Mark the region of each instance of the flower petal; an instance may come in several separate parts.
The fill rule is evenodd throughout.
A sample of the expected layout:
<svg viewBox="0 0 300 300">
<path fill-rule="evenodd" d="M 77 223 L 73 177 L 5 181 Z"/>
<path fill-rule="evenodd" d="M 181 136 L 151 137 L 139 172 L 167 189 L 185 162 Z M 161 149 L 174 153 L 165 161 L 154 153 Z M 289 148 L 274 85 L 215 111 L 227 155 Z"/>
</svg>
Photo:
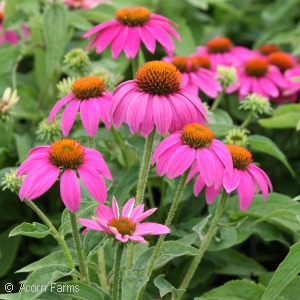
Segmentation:
<svg viewBox="0 0 300 300">
<path fill-rule="evenodd" d="M 146 223 L 138 224 L 136 227 L 136 229 L 134 233 L 135 236 L 153 235 L 163 234 L 167 234 L 171 232 L 170 228 L 169 228 L 166 226 L 161 224 L 150 222 L 144 222 Z"/>
<path fill-rule="evenodd" d="M 215 172 L 215 164 L 213 155 L 211 154 L 209 149 L 205 148 L 199 148 L 197 151 L 197 161 L 199 170 L 202 177 L 204 181 L 207 186 L 211 186 L 214 183 L 216 175 Z"/>
<path fill-rule="evenodd" d="M 72 93 L 70 93 L 58 101 L 53 107 L 49 114 L 48 121 L 49 124 L 52 119 L 53 119 L 58 112 L 67 102 L 71 101 L 74 97 Z"/>
<path fill-rule="evenodd" d="M 80 207 L 81 197 L 80 185 L 79 184 L 78 179 L 75 173 L 72 169 L 66 169 L 63 173 L 61 177 L 60 184 L 60 192 L 62 200 L 66 207 L 73 213 L 78 211 Z"/>
<path fill-rule="evenodd" d="M 164 135 L 168 130 L 170 126 L 172 117 L 172 111 L 171 107 L 167 98 L 161 95 L 159 96 L 154 94 L 153 99 L 153 115 L 154 123 L 160 135 Z"/>
<path fill-rule="evenodd" d="M 76 99 L 75 101 L 75 99 L 71 101 L 70 102 L 64 110 L 62 116 L 61 126 L 63 135 L 67 137 L 75 121 L 80 104 L 81 101 Z"/>
<path fill-rule="evenodd" d="M 212 204 L 215 199 L 217 195 L 220 191 L 222 188 L 222 186 L 216 189 L 215 188 L 214 186 L 209 186 L 211 187 L 206 187 L 205 191 L 206 201 L 208 205 Z"/>
<path fill-rule="evenodd" d="M 134 207 L 135 199 L 136 198 L 132 198 L 128 200 L 124 206 L 122 212 L 122 217 L 125 217 L 130 218 L 130 216 Z"/>
<path fill-rule="evenodd" d="M 136 222 L 134 223 L 139 223 L 145 219 L 149 216 L 153 214 L 157 209 L 158 208 L 154 208 L 150 209 L 144 212 L 145 213 L 136 214 L 136 216 L 131 216 L 132 221 Z"/>
<path fill-rule="evenodd" d="M 242 211 L 246 211 L 250 205 L 253 199 L 254 195 L 254 184 L 252 178 L 248 172 L 246 171 L 240 170 L 239 172 L 240 178 L 240 182 L 237 188 L 240 205 L 240 210 Z"/>
<path fill-rule="evenodd" d="M 112 200 L 112 210 L 115 218 L 118 219 L 119 217 L 119 211 L 118 204 L 115 197 L 113 197 Z"/>
<path fill-rule="evenodd" d="M 98 223 L 92 220 L 87 219 L 83 218 L 79 218 L 77 221 L 88 229 L 91 230 L 96 230 L 103 231 L 103 230 L 99 225 Z"/>
<path fill-rule="evenodd" d="M 92 98 L 90 98 L 90 99 L 82 101 L 80 107 L 80 114 L 83 125 L 86 131 L 90 137 L 94 137 L 96 134 L 99 126 L 100 120 L 100 110 L 96 99 Z"/>
<path fill-rule="evenodd" d="M 227 169 L 224 172 L 224 176 L 223 183 L 225 190 L 229 193 L 236 189 L 238 186 L 240 182 L 240 174 L 238 169 L 234 168 L 233 167 L 233 171 L 232 176 Z"/>
</svg>

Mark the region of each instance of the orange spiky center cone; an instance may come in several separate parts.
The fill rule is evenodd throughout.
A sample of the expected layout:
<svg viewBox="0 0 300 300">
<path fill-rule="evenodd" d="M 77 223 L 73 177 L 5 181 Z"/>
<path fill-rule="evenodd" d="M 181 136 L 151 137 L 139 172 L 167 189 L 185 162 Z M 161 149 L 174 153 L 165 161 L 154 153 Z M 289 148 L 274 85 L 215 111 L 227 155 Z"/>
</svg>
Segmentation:
<svg viewBox="0 0 300 300">
<path fill-rule="evenodd" d="M 176 56 L 172 58 L 172 63 L 180 72 L 185 73 L 191 72 L 195 72 L 200 68 L 210 69 L 210 61 L 209 57 L 197 55 L 198 56 L 191 56 L 193 57 L 185 56 Z"/>
<path fill-rule="evenodd" d="M 120 22 L 125 25 L 132 27 L 137 26 L 142 26 L 148 22 L 150 18 L 151 14 L 150 10 L 147 8 L 139 6 L 130 6 L 132 7 L 128 7 L 117 10 L 115 14 L 115 18 Z"/>
<path fill-rule="evenodd" d="M 258 77 L 262 77 L 266 75 L 268 71 L 268 67 L 269 65 L 267 61 L 265 59 L 261 58 L 255 58 L 248 60 L 245 64 L 245 72 L 250 76 L 260 78 Z"/>
<path fill-rule="evenodd" d="M 75 140 L 66 138 L 54 142 L 50 147 L 49 154 L 49 161 L 54 165 L 60 168 L 67 169 L 75 169 L 83 163 L 84 157 L 84 150 L 81 144 Z"/>
<path fill-rule="evenodd" d="M 181 136 L 182 142 L 187 145 L 195 149 L 202 148 L 206 148 L 210 146 L 214 138 L 214 135 L 212 130 L 201 124 L 195 123 L 191 123 L 193 124 L 188 124 L 184 126 Z"/>
<path fill-rule="evenodd" d="M 287 54 L 283 52 L 275 52 L 268 55 L 268 62 L 273 65 L 277 66 L 280 70 L 282 72 L 283 72 L 294 67 L 295 67 L 296 64 L 292 58 Z"/>
<path fill-rule="evenodd" d="M 260 53 L 267 56 L 268 55 L 272 53 L 280 51 L 280 47 L 276 46 L 277 45 L 267 44 L 263 44 L 265 45 L 261 45 L 258 49 Z"/>
<path fill-rule="evenodd" d="M 120 234 L 122 234 L 122 236 L 127 235 L 132 235 L 134 232 L 136 228 L 136 224 L 133 221 L 126 217 L 122 217 L 121 215 L 121 217 L 112 219 L 110 220 L 108 225 L 117 229 Z"/>
<path fill-rule="evenodd" d="M 72 92 L 76 99 L 85 100 L 91 98 L 95 98 L 101 96 L 104 91 L 105 91 L 106 87 L 105 83 L 104 82 L 101 78 L 94 76 L 87 76 L 79 79 L 74 82 L 72 86 Z"/>
<path fill-rule="evenodd" d="M 135 77 L 135 81 L 137 85 L 138 90 L 151 94 L 156 95 L 167 95 L 178 92 L 181 86 L 182 80 L 182 76 L 179 71 L 173 64 L 161 61 L 150 61 L 145 64 L 137 70 Z"/>
<path fill-rule="evenodd" d="M 224 53 L 228 52 L 232 49 L 233 45 L 232 41 L 228 38 L 225 37 L 221 38 L 216 38 L 209 40 L 206 44 L 207 49 L 209 53 Z"/>
<path fill-rule="evenodd" d="M 240 146 L 232 144 L 233 145 L 226 145 L 226 146 L 230 153 L 232 157 L 234 167 L 240 170 L 246 170 L 249 165 L 253 162 L 251 152 L 244 148 Z"/>
</svg>

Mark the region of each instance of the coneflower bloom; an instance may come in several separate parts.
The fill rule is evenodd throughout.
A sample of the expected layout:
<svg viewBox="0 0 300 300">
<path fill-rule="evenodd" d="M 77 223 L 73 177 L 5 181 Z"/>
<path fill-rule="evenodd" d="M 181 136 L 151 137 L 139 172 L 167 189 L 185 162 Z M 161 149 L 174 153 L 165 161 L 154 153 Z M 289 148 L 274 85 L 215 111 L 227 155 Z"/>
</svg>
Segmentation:
<svg viewBox="0 0 300 300">
<path fill-rule="evenodd" d="M 300 67 L 299 65 L 295 67 L 286 71 L 284 74 L 285 77 L 290 83 L 288 87 L 283 93 L 286 96 L 292 95 L 296 95 L 297 97 L 297 94 L 300 90 L 300 83 L 299 79 L 297 80 L 293 79 L 299 77 L 300 79 Z"/>
<path fill-rule="evenodd" d="M 235 46 L 229 38 L 223 37 L 215 37 L 207 42 L 205 46 L 201 46 L 197 47 L 197 53 L 200 55 L 209 56 L 210 59 L 214 67 L 218 65 L 234 66 L 236 67 L 247 58 L 252 55 L 252 51 L 244 47 L 240 46 Z"/>
<path fill-rule="evenodd" d="M 228 87 L 226 91 L 230 93 L 238 90 L 239 99 L 242 100 L 250 93 L 256 93 L 265 97 L 270 98 L 274 98 L 278 97 L 280 93 L 280 89 L 286 89 L 287 83 L 280 71 L 276 66 L 270 65 L 266 59 L 262 57 L 255 57 L 247 60 L 237 71 L 239 80 L 237 84 Z"/>
<path fill-rule="evenodd" d="M 1 1 L 0 4 L 0 44 L 2 44 L 5 42 L 7 42 L 11 44 L 17 44 L 19 40 L 19 38 L 16 32 L 10 29 L 4 31 L 3 27 L 4 15 L 5 1 Z"/>
<path fill-rule="evenodd" d="M 296 58 L 291 55 L 291 54 L 278 51 L 270 54 L 267 57 L 268 62 L 272 65 L 276 66 L 281 72 L 284 76 L 285 80 L 286 78 L 285 74 L 288 70 L 292 69 L 296 66 L 297 60 Z M 290 102 L 295 102 L 297 99 L 297 93 L 296 93 L 285 95 L 285 91 L 291 89 L 289 88 L 293 88 L 294 82 L 292 82 L 288 80 L 286 80 L 286 86 L 284 89 L 280 89 L 280 93 L 278 97 L 274 98 L 270 98 L 270 101 L 273 101 L 277 103 L 283 103 L 287 101 Z"/>
<path fill-rule="evenodd" d="M 222 86 L 217 80 L 217 73 L 211 70 L 211 65 L 210 60 L 208 56 L 193 55 L 191 56 L 184 56 L 164 57 L 163 60 L 164 61 L 171 63 L 182 73 L 183 84 L 183 88 L 184 88 L 198 95 L 198 90 L 200 90 L 208 96 L 212 98 L 217 98 L 218 92 L 222 91 Z"/>
<path fill-rule="evenodd" d="M 224 180 L 223 182 L 225 190 L 229 193 L 236 189 L 238 194 L 240 205 L 240 210 L 243 211 L 247 210 L 251 203 L 253 199 L 255 193 L 262 192 L 265 202 L 268 196 L 268 188 L 272 193 L 273 188 L 270 180 L 266 173 L 258 167 L 252 162 L 252 155 L 249 151 L 242 147 L 235 145 L 226 145 L 232 157 L 234 167 L 232 176 L 226 169 L 224 172 Z"/>
<path fill-rule="evenodd" d="M 154 152 L 152 159 L 152 164 L 156 163 L 156 171 L 159 176 L 166 174 L 167 178 L 171 179 L 183 174 L 187 170 L 191 167 L 201 173 L 202 178 L 207 186 L 211 186 L 213 185 L 217 188 L 222 185 L 223 179 L 224 169 L 227 169 L 229 173 L 232 173 L 233 166 L 231 157 L 229 152 L 223 143 L 214 138 L 212 130 L 201 124 L 193 123 L 184 126 L 183 131 L 175 132 L 166 138 L 159 144 Z"/>
<path fill-rule="evenodd" d="M 97 0 L 64 0 L 64 3 L 70 7 L 75 8 L 79 8 L 88 10 L 92 9 L 98 5 L 102 3 L 109 4 L 111 4 L 111 1 Z"/>
<path fill-rule="evenodd" d="M 173 65 L 169 63 L 161 61 L 151 61 L 139 68 L 135 75 L 135 79 L 124 82 L 117 87 L 114 92 L 109 111 L 112 122 L 118 128 L 123 122 L 127 123 L 130 129 L 135 135 L 139 130 L 142 136 L 148 136 L 155 126 L 160 134 L 163 135 L 167 132 L 173 132 L 181 129 L 186 124 L 194 122 L 204 123 L 208 119 L 206 111 L 200 99 L 193 93 L 183 88 L 182 76 L 178 69 Z"/>
<path fill-rule="evenodd" d="M 148 243 L 142 236 L 151 235 L 170 234 L 170 230 L 167 226 L 151 222 L 139 223 L 156 211 L 156 207 L 144 212 L 144 204 L 141 204 L 134 208 L 135 199 L 133 198 L 129 199 L 125 204 L 120 216 L 118 205 L 114 196 L 112 202 L 112 208 L 104 205 L 99 205 L 96 209 L 97 217 L 92 217 L 92 220 L 81 218 L 77 219 L 79 223 L 86 227 L 85 232 L 88 230 L 96 230 L 103 231 L 112 236 L 119 241 L 125 243 L 130 241 L 142 243 Z"/>
<path fill-rule="evenodd" d="M 55 182 L 60 177 L 60 192 L 62 200 L 66 207 L 72 212 L 77 212 L 80 206 L 81 198 L 80 186 L 77 177 L 78 175 L 95 200 L 101 203 L 105 203 L 107 196 L 107 191 L 105 182 L 103 177 L 112 180 L 111 174 L 101 154 L 94 149 L 86 148 L 75 140 L 71 139 L 61 139 L 50 145 L 36 147 L 30 150 L 28 157 L 21 165 L 16 172 L 17 177 L 27 174 L 22 184 L 19 194 L 21 200 L 32 200 L 39 197 L 47 191 Z"/>
<path fill-rule="evenodd" d="M 260 46 L 257 50 L 257 52 L 264 56 L 268 56 L 269 54 L 281 51 L 280 47 L 276 45 L 270 44 L 264 44 Z"/>
<path fill-rule="evenodd" d="M 151 13 L 148 8 L 137 6 L 133 6 L 117 10 L 115 14 L 115 20 L 111 20 L 98 25 L 92 28 L 83 35 L 84 38 L 88 38 L 96 33 L 95 37 L 91 41 L 88 46 L 89 50 L 96 46 L 96 53 L 100 53 L 110 44 L 112 44 L 111 48 L 112 56 L 115 60 L 123 49 L 127 58 L 134 58 L 137 54 L 142 40 L 146 47 L 151 53 L 154 53 L 156 45 L 156 40 L 160 43 L 168 55 L 172 55 L 174 48 L 174 44 L 170 36 L 171 35 L 180 41 L 180 36 L 170 24 L 177 25 L 177 24 L 163 16 L 157 14 Z"/>
<path fill-rule="evenodd" d="M 86 76 L 75 81 L 72 86 L 72 92 L 61 99 L 56 103 L 50 112 L 48 119 L 48 123 L 56 116 L 58 112 L 64 105 L 68 103 L 62 115 L 61 123 L 62 129 L 62 133 L 66 136 L 68 135 L 75 121 L 79 109 L 80 115 L 84 127 L 87 133 L 90 137 L 94 137 L 96 135 L 101 118 L 107 129 L 111 128 L 111 123 L 108 119 L 108 107 L 112 97 L 110 93 L 106 91 L 106 87 L 104 82 L 101 78 L 94 76 Z"/>
</svg>

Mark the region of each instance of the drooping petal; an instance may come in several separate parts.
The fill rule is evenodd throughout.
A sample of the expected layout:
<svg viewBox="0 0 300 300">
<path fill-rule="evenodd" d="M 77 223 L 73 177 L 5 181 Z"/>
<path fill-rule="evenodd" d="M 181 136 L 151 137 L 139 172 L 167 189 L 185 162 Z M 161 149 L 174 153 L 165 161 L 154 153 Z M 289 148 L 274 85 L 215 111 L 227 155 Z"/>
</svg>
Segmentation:
<svg viewBox="0 0 300 300">
<path fill-rule="evenodd" d="M 214 138 L 210 146 L 210 147 L 220 159 L 224 165 L 227 170 L 228 170 L 230 174 L 233 172 L 233 165 L 232 158 L 229 151 L 225 145 L 220 141 Z"/>
<path fill-rule="evenodd" d="M 224 178 L 223 183 L 225 190 L 229 193 L 236 189 L 238 186 L 240 182 L 240 177 L 239 173 L 240 171 L 238 169 L 234 168 L 233 171 L 232 176 L 227 169 L 226 171 L 225 169 L 224 174 Z"/>
<path fill-rule="evenodd" d="M 128 26 L 124 26 L 117 36 L 115 36 L 114 41 L 113 39 L 111 50 L 113 59 L 116 59 L 124 48 L 126 41 L 128 37 Z"/>
<path fill-rule="evenodd" d="M 170 126 L 172 118 L 172 111 L 169 102 L 166 97 L 162 96 L 154 95 L 153 98 L 153 115 L 154 123 L 160 135 L 164 135 L 168 130 Z"/>
<path fill-rule="evenodd" d="M 60 192 L 62 200 L 65 205 L 70 211 L 74 213 L 78 211 L 80 207 L 81 197 L 80 185 L 79 184 L 78 179 L 75 173 L 72 169 L 66 169 L 63 173 L 61 177 L 60 184 Z"/>
<path fill-rule="evenodd" d="M 144 222 L 146 223 L 138 224 L 136 227 L 136 231 L 135 229 L 134 235 L 142 236 L 150 234 L 152 235 L 165 234 L 169 233 L 172 231 L 166 226 L 161 224 L 149 222 Z"/>
<path fill-rule="evenodd" d="M 78 221 L 81 224 L 87 228 L 87 229 L 92 230 L 96 230 L 103 231 L 102 227 L 95 221 L 83 218 L 79 218 Z"/>
<path fill-rule="evenodd" d="M 154 129 L 153 110 L 153 96 L 145 93 L 148 97 L 147 104 L 146 112 L 143 120 L 140 127 L 140 132 L 141 136 L 145 137 L 149 135 Z M 145 96 L 144 99 L 145 100 L 146 100 Z"/>
<path fill-rule="evenodd" d="M 206 187 L 205 192 L 206 201 L 208 205 L 212 204 L 218 194 L 222 188 L 223 187 L 220 187 L 216 189 L 215 188 L 214 186 L 209 186 L 211 187 Z"/>
<path fill-rule="evenodd" d="M 76 99 L 75 101 L 75 99 L 71 101 L 70 102 L 67 106 L 64 111 L 63 111 L 61 124 L 62 132 L 64 136 L 68 136 L 69 133 L 75 121 L 80 104 L 81 101 Z"/>
<path fill-rule="evenodd" d="M 167 179 L 171 179 L 183 174 L 188 168 L 190 168 L 195 159 L 197 153 L 195 149 L 187 145 L 183 145 L 177 149 L 174 153 L 170 159 L 166 173 Z"/>
<path fill-rule="evenodd" d="M 205 183 L 201 175 L 202 174 L 199 174 L 196 179 L 194 186 L 194 194 L 197 198 L 199 194 L 205 185 Z"/>
<path fill-rule="evenodd" d="M 140 37 L 142 41 L 145 45 L 145 46 L 149 51 L 150 53 L 154 53 L 156 47 L 156 43 L 155 38 L 147 29 L 145 26 L 139 26 L 138 28 Z"/>
<path fill-rule="evenodd" d="M 276 86 L 269 78 L 265 77 L 262 77 L 259 79 L 261 88 L 264 90 L 265 94 L 269 95 L 270 96 L 275 98 L 279 96 L 279 90 Z"/>
<path fill-rule="evenodd" d="M 112 125 L 112 123 L 109 119 L 109 108 L 112 96 L 110 93 L 103 93 L 102 97 L 95 98 L 99 107 L 99 115 L 105 125 L 107 129 L 110 129 Z"/>
<path fill-rule="evenodd" d="M 48 119 L 48 124 L 53 119 L 58 112 L 67 102 L 71 101 L 74 97 L 72 93 L 70 93 L 61 99 L 55 104 L 50 112 Z"/>
<path fill-rule="evenodd" d="M 141 38 L 140 39 L 139 31 L 137 27 L 133 26 L 134 27 L 128 27 L 128 34 L 127 39 L 125 43 L 124 51 L 125 53 L 127 58 L 135 58 L 138 52 L 140 46 L 140 42 Z"/>
<path fill-rule="evenodd" d="M 134 208 L 135 198 L 132 198 L 128 200 L 124 206 L 122 212 L 122 216 L 125 217 L 130 218 L 133 208 Z"/>
<path fill-rule="evenodd" d="M 250 205 L 253 199 L 254 195 L 254 184 L 252 178 L 248 172 L 243 170 L 239 171 L 240 178 L 240 182 L 237 189 L 240 205 L 240 210 L 242 211 L 246 211 Z"/>
<path fill-rule="evenodd" d="M 80 114 L 83 125 L 86 131 L 90 137 L 94 137 L 96 134 L 99 126 L 100 120 L 100 114 L 99 110 L 100 110 L 96 99 L 92 98 L 90 98 L 90 99 L 82 101 L 80 107 Z"/>
<path fill-rule="evenodd" d="M 130 236 L 126 235 L 123 236 L 119 233 L 115 235 L 116 239 L 124 243 L 126 243 L 128 241 L 129 237 Z"/>
<path fill-rule="evenodd" d="M 108 27 L 113 26 L 117 24 L 121 24 L 118 21 L 114 20 L 110 20 L 103 23 L 96 26 L 95 26 L 87 31 L 87 32 L 82 35 L 83 38 L 87 38 L 94 34 L 95 33 L 100 31 Z"/>
<path fill-rule="evenodd" d="M 213 155 L 209 152 L 213 150 L 211 150 L 204 148 L 199 148 L 197 151 L 197 161 L 199 170 L 202 177 L 204 181 L 207 186 L 211 186 L 214 183 L 216 174 L 215 173 L 215 164 Z"/>
<path fill-rule="evenodd" d="M 77 168 L 79 175 L 82 180 L 84 184 L 95 200 L 102 204 L 106 201 L 107 196 L 107 192 L 106 187 L 104 180 L 100 174 L 93 168 L 87 165 L 82 164 L 84 165 L 81 165 Z"/>
<path fill-rule="evenodd" d="M 44 166 L 44 165 L 49 164 L 49 161 L 46 153 L 38 153 L 28 157 L 20 166 L 17 170 L 16 175 L 16 177 L 18 177 L 27 173 L 32 169 L 33 169 Z"/>
<path fill-rule="evenodd" d="M 139 236 L 129 236 L 128 239 L 134 241 L 134 242 L 143 243 L 147 243 L 147 242 L 143 237 Z"/>
</svg>

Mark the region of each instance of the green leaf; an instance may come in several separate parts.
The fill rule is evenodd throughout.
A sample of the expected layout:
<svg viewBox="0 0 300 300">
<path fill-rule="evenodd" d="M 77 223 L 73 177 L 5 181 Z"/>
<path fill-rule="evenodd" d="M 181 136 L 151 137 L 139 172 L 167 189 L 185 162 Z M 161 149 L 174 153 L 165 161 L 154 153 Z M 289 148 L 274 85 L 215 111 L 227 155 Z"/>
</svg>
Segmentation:
<svg viewBox="0 0 300 300">
<path fill-rule="evenodd" d="M 53 264 L 51 265 L 42 267 L 36 270 L 30 274 L 24 283 L 23 289 L 20 294 L 19 300 L 30 300 L 34 299 L 43 293 L 54 282 L 58 279 L 66 276 L 75 275 L 79 275 L 76 270 L 72 270 L 68 267 L 57 264 Z M 30 288 L 34 286 L 38 288 Z"/>
<path fill-rule="evenodd" d="M 167 294 L 171 292 L 177 294 L 178 292 L 182 292 L 186 291 L 182 289 L 177 289 L 173 286 L 166 280 L 164 279 L 165 275 L 163 274 L 162 274 L 157 277 L 156 277 L 154 281 L 154 285 L 158 288 L 160 293 L 160 297 L 164 297 Z"/>
<path fill-rule="evenodd" d="M 8 239 L 9 232 L 11 231 L 11 228 L 8 229 L 0 234 L 0 266 L 1 264 L 0 273 L 0 278 L 4 276 L 8 271 L 11 267 L 15 260 L 20 243 L 21 239 L 21 237 L 19 236 Z"/>
<path fill-rule="evenodd" d="M 210 214 L 202 220 L 196 225 L 192 228 L 198 235 L 200 239 L 201 241 L 202 239 L 205 235 L 203 231 L 204 228 L 207 224 L 212 215 Z"/>
<path fill-rule="evenodd" d="M 50 234 L 51 230 L 46 226 L 37 222 L 29 223 L 23 222 L 25 223 L 23 223 L 15 228 L 10 232 L 9 237 L 19 235 L 30 236 L 28 237 L 42 238 L 49 234 Z"/>
<path fill-rule="evenodd" d="M 14 134 L 14 136 L 16 144 L 19 160 L 19 162 L 23 162 L 27 157 L 29 151 L 32 147 L 32 141 L 30 135 L 26 133 L 21 134 L 23 135 L 18 134 Z"/>
<path fill-rule="evenodd" d="M 44 34 L 45 38 L 46 48 L 46 61 L 47 73 L 51 75 L 57 66 L 62 55 L 66 40 L 67 34 L 67 26 L 68 26 L 66 5 L 61 4 L 56 2 L 55 5 L 48 6 L 44 14 L 43 21 Z M 55 26 L 55 28 L 52 27 Z"/>
<path fill-rule="evenodd" d="M 300 241 L 291 247 L 289 252 L 283 261 L 278 267 L 273 276 L 261 300 L 271 300 L 275 298 L 280 292 L 300 271 Z"/>
<path fill-rule="evenodd" d="M 155 262 L 154 266 L 154 270 L 161 267 L 174 258 L 186 255 L 191 256 L 195 256 L 199 255 L 199 250 L 194 247 L 185 245 L 177 241 L 168 241 L 164 242 L 160 250 L 158 257 Z M 149 260 L 153 253 L 155 247 L 152 247 L 142 252 L 134 261 L 133 270 L 140 272 L 142 272 L 146 270 Z"/>
<path fill-rule="evenodd" d="M 54 264 L 58 264 L 62 266 L 68 266 L 68 261 L 63 251 L 61 250 L 56 252 L 55 252 L 39 260 L 28 265 L 17 271 L 16 272 L 16 273 L 27 272 L 31 272 L 47 266 L 50 266 Z M 75 264 L 77 264 L 77 255 L 75 251 L 70 249 L 70 253 Z"/>
<path fill-rule="evenodd" d="M 3 300 L 17 300 L 19 299 L 19 295 L 21 294 L 17 293 L 11 293 L 9 294 L 0 294 L 0 299 Z"/>
<path fill-rule="evenodd" d="M 193 6 L 202 10 L 207 10 L 208 8 L 208 1 L 206 0 L 199 1 L 197 0 L 186 0 L 187 2 Z"/>
<path fill-rule="evenodd" d="M 238 126 L 234 125 L 232 120 L 228 113 L 225 111 L 220 109 L 216 109 L 213 114 L 209 116 L 210 122 L 209 126 L 213 131 L 216 137 L 220 137 L 225 136 L 228 132 L 229 131 L 237 127 Z"/>
<path fill-rule="evenodd" d="M 244 217 L 237 221 L 229 223 L 218 223 L 219 226 L 229 228 L 238 228 L 240 226 L 247 220 L 248 216 L 247 216 L 245 217 Z"/>
<path fill-rule="evenodd" d="M 106 245 L 106 241 L 104 238 L 104 233 L 100 231 L 99 231 L 90 230 L 85 233 L 83 243 L 84 254 L 87 260 L 88 261 L 93 253 L 94 253 L 105 246 Z"/>
<path fill-rule="evenodd" d="M 200 297 L 194 300 L 210 300 L 214 299 L 223 300 L 260 300 L 265 290 L 265 289 L 261 284 L 257 284 L 253 282 L 245 280 L 234 280 L 227 283 L 220 287 L 211 290 Z M 267 299 L 270 300 L 272 299 Z"/>
<path fill-rule="evenodd" d="M 150 278 L 143 273 L 138 273 L 137 271 L 127 270 L 125 272 L 125 277 L 122 282 L 121 287 L 122 285 L 122 300 L 129 300 L 136 299 L 136 297 L 139 291 L 145 284 L 149 279 Z"/>
<path fill-rule="evenodd" d="M 11 74 L 13 68 L 16 63 L 20 52 L 20 48 L 19 47 L 11 46 L 5 49 L 0 49 L 0 63 L 1 67 L 0 70 L 0 74 Z"/>
<path fill-rule="evenodd" d="M 76 11 L 70 11 L 68 14 L 68 18 L 69 24 L 73 26 L 77 29 L 86 31 L 93 27 L 93 24 L 90 22 L 86 20 L 87 19 L 83 17 Z"/>
<path fill-rule="evenodd" d="M 104 300 L 103 296 L 99 290 L 93 287 L 83 283 L 77 282 L 76 283 L 72 282 L 65 283 L 63 282 L 57 282 L 53 284 L 52 283 L 50 289 L 51 293 L 56 293 L 59 295 L 71 296 L 73 300 L 74 299 L 85 300 L 87 299 L 92 300 Z"/>
<path fill-rule="evenodd" d="M 259 135 L 249 135 L 248 137 L 248 141 L 251 148 L 271 155 L 272 156 L 276 158 L 285 165 L 288 170 L 290 171 L 293 176 L 295 176 L 295 174 L 287 160 L 287 159 L 285 155 L 272 140 L 266 137 Z"/>
<path fill-rule="evenodd" d="M 81 201 L 80 209 L 76 213 L 77 220 L 80 217 L 90 216 L 92 214 L 92 210 L 99 205 L 99 203 L 95 201 L 91 202 L 83 201 Z M 68 209 L 66 209 L 63 211 L 61 224 L 60 229 L 59 229 L 62 234 L 66 234 L 71 232 L 71 228 Z"/>
</svg>

